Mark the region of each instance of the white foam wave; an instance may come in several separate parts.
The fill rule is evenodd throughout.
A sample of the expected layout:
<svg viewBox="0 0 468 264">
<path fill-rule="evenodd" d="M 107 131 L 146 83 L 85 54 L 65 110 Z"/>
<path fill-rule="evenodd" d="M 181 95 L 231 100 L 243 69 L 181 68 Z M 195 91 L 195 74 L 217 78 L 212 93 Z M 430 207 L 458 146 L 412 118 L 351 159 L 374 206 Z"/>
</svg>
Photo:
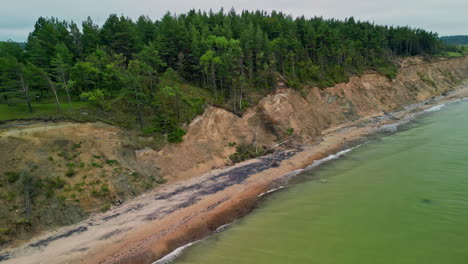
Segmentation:
<svg viewBox="0 0 468 264">
<path fill-rule="evenodd" d="M 337 154 L 332 154 L 322 159 L 314 161 L 313 163 L 305 168 L 307 170 L 318 166 L 325 162 L 335 159 L 336 159 L 344 155 L 349 152 L 355 148 L 359 147 L 361 145 L 357 145 L 357 146 L 335 153 Z"/>
<path fill-rule="evenodd" d="M 167 264 L 173 261 L 179 256 L 180 256 L 183 251 L 187 248 L 200 241 L 199 239 L 198 241 L 197 241 L 190 243 L 189 243 L 174 250 L 173 251 L 162 258 L 152 263 L 155 264 Z"/>
<path fill-rule="evenodd" d="M 271 194 L 269 193 L 275 192 L 282 189 L 286 188 L 288 186 L 280 186 L 282 187 L 272 189 L 266 192 L 264 192 L 258 195 L 257 197 L 261 197 L 267 194 Z"/>
<path fill-rule="evenodd" d="M 410 115 L 411 116 L 407 116 L 405 119 L 395 123 L 386 125 L 383 125 L 378 128 L 378 130 L 384 132 L 384 131 L 395 132 L 397 131 L 398 127 L 409 122 L 415 118 L 417 116 L 415 115 Z"/>
<path fill-rule="evenodd" d="M 235 222 L 238 220 L 234 220 L 233 222 L 226 224 L 223 225 L 219 227 L 215 230 L 215 233 L 221 232 L 228 228 L 230 226 Z"/>
<path fill-rule="evenodd" d="M 446 107 L 446 104 L 444 103 L 442 104 L 436 105 L 423 111 L 424 112 L 431 112 L 438 111 Z"/>
</svg>

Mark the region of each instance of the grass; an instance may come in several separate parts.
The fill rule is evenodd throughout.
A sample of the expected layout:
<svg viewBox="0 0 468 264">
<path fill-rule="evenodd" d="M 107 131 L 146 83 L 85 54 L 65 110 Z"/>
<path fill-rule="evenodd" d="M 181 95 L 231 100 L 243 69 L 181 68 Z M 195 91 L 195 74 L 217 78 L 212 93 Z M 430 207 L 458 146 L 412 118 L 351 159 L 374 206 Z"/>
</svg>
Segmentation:
<svg viewBox="0 0 468 264">
<path fill-rule="evenodd" d="M 464 53 L 458 52 L 447 52 L 443 54 L 445 55 L 444 56 L 453 58 L 456 57 L 460 57 L 465 55 Z"/>
<path fill-rule="evenodd" d="M 0 104 L 0 121 L 15 119 L 31 118 L 44 116 L 48 116 L 52 115 L 57 114 L 57 108 L 55 103 L 32 103 L 33 112 L 31 114 L 28 110 L 28 106 L 24 103 L 18 103 L 13 106 L 9 106 L 5 104 Z M 72 102 L 72 108 L 66 103 L 60 104 L 63 113 L 64 112 L 88 106 L 86 102 L 76 101 L 78 102 Z"/>
</svg>

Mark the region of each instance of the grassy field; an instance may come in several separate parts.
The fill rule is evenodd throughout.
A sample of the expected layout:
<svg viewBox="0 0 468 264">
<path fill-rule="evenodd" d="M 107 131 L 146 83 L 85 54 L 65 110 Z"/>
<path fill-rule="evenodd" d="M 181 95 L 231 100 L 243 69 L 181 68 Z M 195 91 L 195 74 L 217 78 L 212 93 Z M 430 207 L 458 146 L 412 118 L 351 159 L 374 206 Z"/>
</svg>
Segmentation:
<svg viewBox="0 0 468 264">
<path fill-rule="evenodd" d="M 55 103 L 32 103 L 33 112 L 31 113 L 29 112 L 26 103 L 21 103 L 23 104 L 18 104 L 14 106 L 9 106 L 5 104 L 0 104 L 0 121 L 15 119 L 28 118 L 47 116 L 53 115 L 57 113 L 57 108 Z M 88 106 L 86 102 L 76 101 L 78 102 L 72 102 L 72 108 L 66 103 L 60 104 L 61 110 L 65 112 L 75 109 L 77 109 Z"/>
<path fill-rule="evenodd" d="M 460 52 L 445 52 L 443 55 L 446 57 L 459 57 L 463 56 L 467 54 L 467 52 L 462 53 Z"/>
<path fill-rule="evenodd" d="M 449 57 L 460 57 L 468 54 L 468 45 L 463 45 L 462 49 L 459 49 L 461 50 L 454 52 L 456 51 L 447 51 L 442 54 L 442 56 Z"/>
</svg>

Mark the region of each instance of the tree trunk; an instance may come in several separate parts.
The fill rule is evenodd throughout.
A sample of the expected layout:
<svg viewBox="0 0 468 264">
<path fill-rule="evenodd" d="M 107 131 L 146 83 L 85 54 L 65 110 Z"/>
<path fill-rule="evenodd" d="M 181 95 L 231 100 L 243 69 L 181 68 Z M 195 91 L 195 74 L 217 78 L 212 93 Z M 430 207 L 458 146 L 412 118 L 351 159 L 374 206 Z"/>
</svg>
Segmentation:
<svg viewBox="0 0 468 264">
<path fill-rule="evenodd" d="M 62 80 L 65 87 L 66 92 L 69 105 L 71 107 L 72 105 L 70 97 L 68 88 L 67 83 L 65 79 L 65 77 L 63 73 L 62 74 Z"/>
<path fill-rule="evenodd" d="M 243 63 L 242 59 L 239 60 L 241 75 L 241 81 L 239 83 L 239 109 L 242 113 L 242 87 L 244 83 L 245 77 Z"/>
<path fill-rule="evenodd" d="M 17 71 L 20 78 L 21 83 L 25 96 L 28 107 L 29 112 L 32 113 L 32 109 L 31 102 L 29 95 L 29 90 L 27 85 L 25 84 L 22 72 Z"/>
<path fill-rule="evenodd" d="M 285 78 L 285 72 L 284 63 L 284 59 L 282 56 L 281 60 L 282 72 L 283 78 Z"/>
<path fill-rule="evenodd" d="M 292 58 L 292 70 L 293 78 L 296 78 L 295 71 L 295 59 L 293 54 L 291 58 Z"/>
<path fill-rule="evenodd" d="M 54 93 L 56 101 L 57 111 L 60 112 L 61 110 L 59 101 L 57 93 L 55 87 L 50 79 L 47 75 L 46 73 L 42 73 L 44 77 L 48 82 L 50 86 Z"/>
<path fill-rule="evenodd" d="M 176 108 L 177 116 L 177 120 L 180 121 L 180 97 L 179 93 L 176 93 L 175 99 L 176 101 Z"/>
<path fill-rule="evenodd" d="M 142 115 L 141 110 L 140 101 L 139 101 L 137 89 L 135 83 L 134 85 L 135 97 L 137 105 L 137 116 L 140 128 L 141 130 L 143 127 Z"/>
<path fill-rule="evenodd" d="M 215 100 L 218 101 L 217 94 L 216 79 L 215 70 L 214 63 L 212 63 L 212 75 L 213 87 L 215 95 Z"/>
</svg>

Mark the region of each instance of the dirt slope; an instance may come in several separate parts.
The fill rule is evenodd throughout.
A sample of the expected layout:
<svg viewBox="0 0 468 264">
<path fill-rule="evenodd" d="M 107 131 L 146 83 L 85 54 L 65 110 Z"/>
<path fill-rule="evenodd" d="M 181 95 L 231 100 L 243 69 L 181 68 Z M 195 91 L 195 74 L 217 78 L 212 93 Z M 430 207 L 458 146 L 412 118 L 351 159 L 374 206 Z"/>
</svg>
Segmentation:
<svg viewBox="0 0 468 264">
<path fill-rule="evenodd" d="M 69 123 L 17 122 L 0 127 L 0 245 L 16 239 L 16 243 L 28 239 L 33 235 L 58 226 L 73 224 L 87 217 L 90 213 L 107 210 L 113 205 L 153 188 L 163 182 L 156 167 L 141 168 L 136 164 L 134 152 L 125 146 L 126 134 L 118 128 L 100 123 L 88 124 Z"/>
</svg>

